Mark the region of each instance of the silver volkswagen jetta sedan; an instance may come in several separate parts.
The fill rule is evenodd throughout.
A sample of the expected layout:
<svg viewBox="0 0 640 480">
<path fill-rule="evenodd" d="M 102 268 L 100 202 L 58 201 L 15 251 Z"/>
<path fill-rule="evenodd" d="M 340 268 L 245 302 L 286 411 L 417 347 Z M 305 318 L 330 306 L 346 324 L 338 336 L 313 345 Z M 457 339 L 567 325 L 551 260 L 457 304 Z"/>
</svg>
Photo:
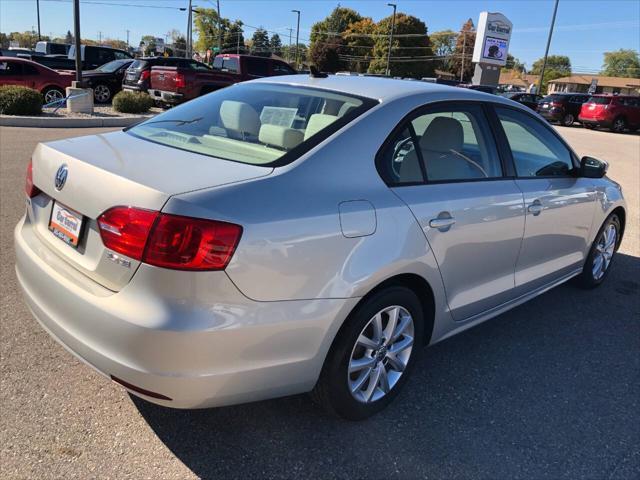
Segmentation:
<svg viewBox="0 0 640 480">
<path fill-rule="evenodd" d="M 27 212 L 15 229 L 16 271 L 30 309 L 45 329 L 75 355 L 137 396 L 168 407 L 193 408 L 227 405 L 310 391 L 329 410 L 348 419 L 362 419 L 382 409 L 399 393 L 422 345 L 433 344 L 499 314 L 575 276 L 584 287 L 595 287 L 605 279 L 625 227 L 625 205 L 619 185 L 605 177 L 606 164 L 590 157 L 579 158 L 545 120 L 518 104 L 497 96 L 426 83 L 366 77 L 309 77 L 301 75 L 252 81 L 209 94 L 124 131 L 38 144 L 26 174 Z"/>
</svg>

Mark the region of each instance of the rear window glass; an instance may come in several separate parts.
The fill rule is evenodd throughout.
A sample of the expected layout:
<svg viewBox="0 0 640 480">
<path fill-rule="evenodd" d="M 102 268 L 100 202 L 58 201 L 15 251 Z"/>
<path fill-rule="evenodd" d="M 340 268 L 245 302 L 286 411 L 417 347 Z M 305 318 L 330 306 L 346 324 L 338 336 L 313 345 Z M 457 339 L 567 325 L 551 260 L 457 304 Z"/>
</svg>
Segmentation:
<svg viewBox="0 0 640 480">
<path fill-rule="evenodd" d="M 603 105 L 607 105 L 611 103 L 611 98 L 605 97 L 591 97 L 588 102 L 591 103 Z"/>
<path fill-rule="evenodd" d="M 259 83 L 255 84 L 239 84 L 196 99 L 170 110 L 128 130 L 130 134 L 146 140 L 184 150 L 248 164 L 271 166 L 279 166 L 293 161 L 328 135 L 357 117 L 377 103 L 375 100 L 312 88 Z"/>
<path fill-rule="evenodd" d="M 148 64 L 148 62 L 144 60 L 136 60 L 130 65 L 129 69 L 135 70 L 141 70 L 145 68 Z"/>
<path fill-rule="evenodd" d="M 562 101 L 569 98 L 567 96 L 559 95 L 548 95 L 543 98 L 542 102 L 557 102 Z"/>
</svg>

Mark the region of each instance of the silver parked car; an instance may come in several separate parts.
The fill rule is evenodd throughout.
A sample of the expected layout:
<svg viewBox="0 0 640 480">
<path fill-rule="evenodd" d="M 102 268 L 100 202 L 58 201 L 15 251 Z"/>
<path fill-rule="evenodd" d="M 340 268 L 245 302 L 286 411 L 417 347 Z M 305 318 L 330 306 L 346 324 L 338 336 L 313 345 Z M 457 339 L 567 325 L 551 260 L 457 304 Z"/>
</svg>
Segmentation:
<svg viewBox="0 0 640 480">
<path fill-rule="evenodd" d="M 511 100 L 465 89 L 382 78 L 337 76 L 322 78 L 297 75 L 251 81 L 208 94 L 127 130 L 39 144 L 27 173 L 27 213 L 15 229 L 16 272 L 31 311 L 46 330 L 74 354 L 134 394 L 161 405 L 183 408 L 220 406 L 310 391 L 328 410 L 350 419 L 362 419 L 382 409 L 399 393 L 420 350 L 508 310 L 575 276 L 585 287 L 595 287 L 605 279 L 624 232 L 625 205 L 619 185 L 605 177 L 607 164 L 590 157 L 579 159 L 558 133 L 536 114 Z"/>
</svg>

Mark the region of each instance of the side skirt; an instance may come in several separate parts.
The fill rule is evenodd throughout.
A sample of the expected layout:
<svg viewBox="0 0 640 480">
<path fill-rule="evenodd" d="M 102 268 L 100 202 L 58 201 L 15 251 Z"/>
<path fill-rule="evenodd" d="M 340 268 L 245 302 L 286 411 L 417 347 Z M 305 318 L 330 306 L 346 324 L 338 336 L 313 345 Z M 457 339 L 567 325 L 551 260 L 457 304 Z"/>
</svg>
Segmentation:
<svg viewBox="0 0 640 480">
<path fill-rule="evenodd" d="M 460 326 L 451 330 L 441 337 L 431 342 L 432 345 L 453 336 L 467 329 L 475 326 L 485 321 L 497 316 L 534 298 L 565 282 L 581 273 L 582 268 L 578 268 L 550 283 L 542 286 L 530 292 L 504 303 L 484 312 L 478 314 L 456 323 L 463 323 Z"/>
</svg>

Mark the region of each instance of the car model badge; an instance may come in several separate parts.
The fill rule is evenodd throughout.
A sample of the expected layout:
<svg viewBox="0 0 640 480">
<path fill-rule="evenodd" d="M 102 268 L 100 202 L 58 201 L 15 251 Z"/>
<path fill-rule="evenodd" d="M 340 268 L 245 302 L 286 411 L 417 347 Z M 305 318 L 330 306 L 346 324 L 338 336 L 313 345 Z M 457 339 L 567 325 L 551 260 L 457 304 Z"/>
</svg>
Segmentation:
<svg viewBox="0 0 640 480">
<path fill-rule="evenodd" d="M 55 177 L 55 181 L 54 183 L 56 190 L 61 191 L 64 186 L 66 182 L 68 173 L 68 168 L 66 164 L 62 164 L 64 165 L 60 166 L 56 173 Z"/>
</svg>

